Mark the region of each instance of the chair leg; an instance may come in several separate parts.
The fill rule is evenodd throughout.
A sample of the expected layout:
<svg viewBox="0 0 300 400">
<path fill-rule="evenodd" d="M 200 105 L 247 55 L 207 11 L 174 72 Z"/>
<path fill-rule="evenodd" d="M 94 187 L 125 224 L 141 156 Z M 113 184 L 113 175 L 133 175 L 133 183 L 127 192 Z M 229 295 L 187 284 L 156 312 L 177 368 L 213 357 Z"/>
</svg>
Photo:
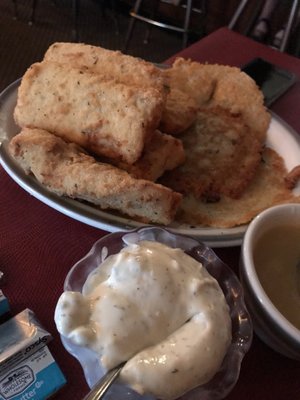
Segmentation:
<svg viewBox="0 0 300 400">
<path fill-rule="evenodd" d="M 279 49 L 282 53 L 283 52 L 285 51 L 288 44 L 289 39 L 292 29 L 295 19 L 297 15 L 297 10 L 299 6 L 299 0 L 294 0 L 293 2 L 287 23 L 282 42 Z"/>
<path fill-rule="evenodd" d="M 204 15 L 206 15 L 206 10 L 207 12 L 206 7 L 206 0 L 202 0 L 201 3 L 201 13 Z"/>
<path fill-rule="evenodd" d="M 297 40 L 296 38 L 294 49 L 293 47 L 293 52 L 292 54 L 297 57 L 299 58 L 300 56 L 300 39 L 299 41 L 300 35 L 300 28 L 298 25 L 296 34 Z"/>
<path fill-rule="evenodd" d="M 37 4 L 37 0 L 33 0 L 32 5 L 31 15 L 28 23 L 29 25 L 33 25 L 35 22 L 36 8 Z"/>
<path fill-rule="evenodd" d="M 110 0 L 109 9 L 109 14 L 113 21 L 115 26 L 115 31 L 118 36 L 119 33 L 119 22 L 118 18 L 117 7 L 116 0 Z M 104 0 L 104 4 L 105 2 L 105 0 Z"/>
<path fill-rule="evenodd" d="M 135 17 L 131 16 L 130 19 L 129 25 L 126 36 L 125 41 L 124 47 L 123 48 L 123 52 L 126 52 L 130 41 L 132 36 L 132 35 L 136 20 Z M 137 14 L 140 8 L 142 1 L 143 0 L 136 0 L 133 10 L 134 13 Z"/>
<path fill-rule="evenodd" d="M 14 11 L 13 19 L 17 20 L 18 18 L 18 13 L 17 4 L 17 0 L 12 0 L 13 6 L 13 13 Z"/>
<path fill-rule="evenodd" d="M 153 20 L 155 20 L 159 6 L 159 4 L 160 0 L 155 0 L 155 3 L 152 9 L 150 17 Z M 151 34 L 152 29 L 152 25 L 150 23 L 147 27 L 146 33 L 144 41 L 145 45 L 146 44 L 149 42 Z"/>
<path fill-rule="evenodd" d="M 233 29 L 248 2 L 248 0 L 241 0 L 241 1 L 237 9 L 228 25 L 229 30 L 230 29 Z"/>
<path fill-rule="evenodd" d="M 76 42 L 78 42 L 79 37 L 78 32 L 78 24 L 79 6 L 79 0 L 72 0 L 72 14 L 73 22 L 72 35 L 72 39 Z"/>
<path fill-rule="evenodd" d="M 112 14 L 115 25 L 116 30 L 116 34 L 119 34 L 120 32 L 119 25 L 118 12 L 117 8 L 118 6 L 116 0 L 111 0 Z"/>
<path fill-rule="evenodd" d="M 184 21 L 184 25 L 183 40 L 182 47 L 183 49 L 187 47 L 189 35 L 189 27 L 193 0 L 187 0 L 186 12 Z"/>
</svg>

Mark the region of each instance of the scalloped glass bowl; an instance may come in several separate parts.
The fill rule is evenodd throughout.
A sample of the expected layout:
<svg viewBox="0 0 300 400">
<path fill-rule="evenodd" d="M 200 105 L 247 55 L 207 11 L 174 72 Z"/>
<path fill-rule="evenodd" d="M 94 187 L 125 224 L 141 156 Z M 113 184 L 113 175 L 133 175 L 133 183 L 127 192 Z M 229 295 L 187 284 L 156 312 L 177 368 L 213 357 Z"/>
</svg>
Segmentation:
<svg viewBox="0 0 300 400">
<path fill-rule="evenodd" d="M 113 233 L 102 238 L 95 243 L 87 255 L 75 264 L 67 275 L 64 286 L 64 291 L 80 291 L 89 273 L 97 267 L 109 255 L 118 253 L 124 246 L 144 240 L 156 241 L 174 248 L 180 248 L 203 264 L 212 276 L 217 279 L 225 295 L 226 300 L 229 306 L 232 323 L 232 342 L 224 359 L 220 369 L 211 381 L 190 391 L 183 396 L 181 400 L 216 400 L 223 399 L 231 391 L 238 379 L 242 360 L 244 356 L 249 349 L 252 341 L 252 323 L 244 302 L 243 290 L 239 281 L 231 269 L 221 261 L 211 249 L 202 243 L 192 238 L 172 233 L 165 229 L 157 227 L 146 227 L 127 232 Z M 87 383 L 91 388 L 104 373 L 95 353 L 88 349 L 74 345 L 66 338 L 61 336 L 62 342 L 67 351 L 77 358 L 83 369 Z M 120 400 L 126 399 L 130 400 L 153 399 L 153 396 L 141 396 L 126 386 L 116 382 L 109 390 L 106 396 L 107 399 Z"/>
<path fill-rule="evenodd" d="M 264 290 L 260 282 L 256 272 L 253 254 L 256 245 L 264 234 L 273 227 L 277 227 L 289 225 L 300 227 L 300 204 L 284 204 L 269 208 L 258 215 L 253 220 L 249 225 L 245 235 L 242 247 L 240 265 L 240 274 L 245 294 L 246 302 L 253 320 L 254 329 L 258 336 L 270 347 L 281 354 L 293 359 L 300 360 L 300 331 L 285 318 L 274 305 Z"/>
</svg>

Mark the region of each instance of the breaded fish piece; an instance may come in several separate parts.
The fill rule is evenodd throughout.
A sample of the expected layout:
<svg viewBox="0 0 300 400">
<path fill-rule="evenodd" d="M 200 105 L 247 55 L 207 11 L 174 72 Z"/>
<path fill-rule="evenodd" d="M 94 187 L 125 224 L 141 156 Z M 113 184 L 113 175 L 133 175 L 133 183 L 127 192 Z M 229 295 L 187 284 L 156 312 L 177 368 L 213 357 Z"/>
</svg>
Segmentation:
<svg viewBox="0 0 300 400">
<path fill-rule="evenodd" d="M 170 135 L 164 134 L 157 130 L 156 130 L 152 136 L 151 140 L 146 145 L 143 153 L 140 159 L 135 163 L 131 165 L 122 162 L 118 162 L 110 159 L 106 161 L 130 173 L 134 177 L 138 179 L 144 179 L 152 181 L 156 181 L 165 171 L 172 170 L 182 164 L 185 160 L 185 152 L 181 140 L 179 140 Z"/>
<path fill-rule="evenodd" d="M 112 158 L 118 158 L 130 164 L 134 163 L 141 156 L 144 146 L 160 122 L 164 101 L 163 97 L 156 89 L 132 87 L 112 80 L 103 80 L 100 75 L 52 62 L 35 63 L 29 68 L 23 77 L 18 92 L 18 97 L 14 115 L 17 124 L 21 127 L 41 128 L 53 132 L 68 141 L 73 142 L 94 153 Z"/>
<path fill-rule="evenodd" d="M 288 203 L 300 203 L 300 196 L 297 196 L 285 186 L 285 177 L 287 173 L 283 159 L 272 149 L 266 148 L 263 153 L 263 158 L 256 175 L 251 183 L 240 198 L 235 200 L 225 196 L 218 202 L 212 203 L 199 202 L 193 195 L 185 196 L 182 202 L 182 205 L 175 219 L 181 223 L 186 223 L 196 225 L 209 226 L 221 228 L 229 228 L 248 223 L 260 212 L 274 205 Z"/>
<path fill-rule="evenodd" d="M 183 165 L 164 175 L 161 182 L 177 191 L 188 195 L 192 194 L 199 200 L 212 202 L 217 200 L 223 195 L 233 198 L 239 198 L 255 175 L 260 163 L 263 146 L 251 129 L 245 125 L 241 116 L 233 115 L 223 108 L 217 107 L 213 109 L 202 109 L 198 111 L 196 123 L 181 137 L 186 154 L 186 160 Z"/>
<path fill-rule="evenodd" d="M 250 128 L 256 132 L 261 142 L 265 142 L 267 131 L 271 120 L 271 116 L 264 105 L 264 99 L 261 91 L 256 84 L 254 80 L 245 73 L 241 71 L 225 74 L 218 81 L 211 103 L 212 106 L 220 106 L 228 110 L 233 114 L 243 115 L 242 116 L 245 122 Z"/>
<path fill-rule="evenodd" d="M 12 139 L 9 145 L 9 151 L 27 174 L 32 173 L 38 181 L 51 191 L 59 195 L 87 201 L 96 205 L 103 209 L 110 209 L 117 210 L 133 218 L 137 218 L 147 222 L 163 224 L 168 224 L 172 221 L 181 200 L 181 195 L 161 185 L 144 180 L 138 180 L 132 177 L 128 173 L 108 164 L 96 162 L 94 158 L 88 155 L 78 146 L 72 143 L 66 143 L 60 138 L 44 130 L 24 128 L 21 132 Z"/>
<path fill-rule="evenodd" d="M 295 188 L 299 183 L 300 181 L 300 165 L 297 165 L 289 172 L 285 178 L 285 184 L 287 188 L 291 190 Z"/>
<path fill-rule="evenodd" d="M 271 116 L 264 105 L 264 100 L 263 95 L 253 79 L 236 67 L 214 64 L 205 64 L 181 58 L 177 58 L 174 62 L 171 68 L 164 71 L 170 82 L 171 89 L 175 87 L 185 92 L 196 100 L 197 104 L 201 107 L 215 107 L 219 106 L 229 111 L 233 114 L 242 115 L 246 124 L 257 133 L 257 135 L 261 141 L 265 140 Z"/>
<path fill-rule="evenodd" d="M 216 83 L 216 81 L 213 76 L 207 76 L 201 68 L 202 64 L 181 58 L 177 58 L 174 62 L 171 67 L 163 70 L 163 73 L 168 81 L 171 89 L 177 89 L 189 96 L 190 98 L 194 99 L 198 107 L 202 106 L 210 101 L 211 97 L 213 94 Z"/>
<path fill-rule="evenodd" d="M 72 67 L 77 67 L 85 69 L 98 73 L 107 77 L 116 79 L 120 83 L 142 87 L 151 87 L 166 93 L 166 79 L 160 69 L 153 64 L 139 58 L 124 54 L 119 51 L 115 51 L 96 46 L 79 43 L 56 42 L 49 47 L 44 56 L 44 60 L 57 62 L 66 64 Z"/>
<path fill-rule="evenodd" d="M 171 87 L 169 92 L 167 96 L 165 108 L 164 108 L 159 128 L 161 131 L 167 133 L 171 135 L 177 135 L 183 132 L 187 129 L 193 124 L 196 119 L 197 111 L 198 107 L 194 98 L 190 96 L 184 92 L 178 89 Z"/>
</svg>

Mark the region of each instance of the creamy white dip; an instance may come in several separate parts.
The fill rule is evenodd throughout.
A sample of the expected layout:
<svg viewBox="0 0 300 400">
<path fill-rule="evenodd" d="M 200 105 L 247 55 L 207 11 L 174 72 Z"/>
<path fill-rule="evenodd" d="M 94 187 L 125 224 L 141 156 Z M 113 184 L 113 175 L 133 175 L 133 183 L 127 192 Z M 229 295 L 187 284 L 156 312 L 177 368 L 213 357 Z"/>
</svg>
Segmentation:
<svg viewBox="0 0 300 400">
<path fill-rule="evenodd" d="M 103 366 L 109 369 L 124 361 L 128 360 L 121 373 L 121 379 L 140 393 L 150 393 L 161 399 L 174 399 L 191 389 L 209 381 L 219 369 L 231 341 L 231 321 L 227 304 L 220 286 L 202 265 L 179 249 L 174 249 L 156 242 L 144 241 L 138 244 L 128 246 L 119 253 L 109 257 L 89 275 L 81 293 L 73 292 L 64 292 L 58 302 L 55 312 L 55 321 L 59 332 L 77 344 L 91 348 L 99 354 Z"/>
</svg>

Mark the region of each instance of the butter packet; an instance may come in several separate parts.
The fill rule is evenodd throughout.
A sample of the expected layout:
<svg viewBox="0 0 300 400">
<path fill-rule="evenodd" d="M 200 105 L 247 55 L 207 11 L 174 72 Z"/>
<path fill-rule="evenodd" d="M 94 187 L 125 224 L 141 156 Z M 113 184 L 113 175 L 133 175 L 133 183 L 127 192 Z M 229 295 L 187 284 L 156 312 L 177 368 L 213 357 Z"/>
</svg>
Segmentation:
<svg viewBox="0 0 300 400">
<path fill-rule="evenodd" d="M 31 310 L 27 309 L 0 325 L 0 400 L 6 400 L 10 399 L 17 400 L 31 399 L 40 400 L 45 400 L 51 396 L 67 382 L 59 367 L 53 358 L 48 348 L 47 344 L 52 340 L 52 336 L 43 328 Z"/>
</svg>

